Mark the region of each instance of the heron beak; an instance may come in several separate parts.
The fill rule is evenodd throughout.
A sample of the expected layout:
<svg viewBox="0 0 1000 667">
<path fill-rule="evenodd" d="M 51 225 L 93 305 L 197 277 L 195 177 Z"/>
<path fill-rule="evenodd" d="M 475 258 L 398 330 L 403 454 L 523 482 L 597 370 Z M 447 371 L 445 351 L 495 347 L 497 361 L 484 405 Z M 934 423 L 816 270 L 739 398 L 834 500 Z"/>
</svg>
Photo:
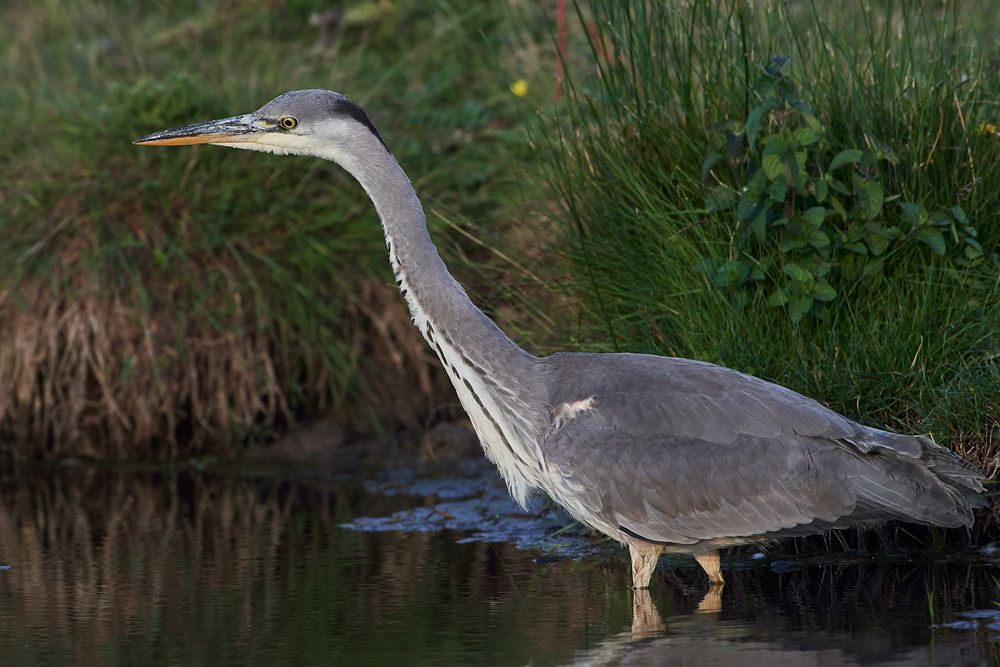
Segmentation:
<svg viewBox="0 0 1000 667">
<path fill-rule="evenodd" d="M 247 142 L 256 142 L 269 128 L 261 119 L 252 114 L 238 116 L 175 128 L 156 132 L 133 142 L 137 145 L 171 146 L 212 143 L 229 144 Z"/>
</svg>

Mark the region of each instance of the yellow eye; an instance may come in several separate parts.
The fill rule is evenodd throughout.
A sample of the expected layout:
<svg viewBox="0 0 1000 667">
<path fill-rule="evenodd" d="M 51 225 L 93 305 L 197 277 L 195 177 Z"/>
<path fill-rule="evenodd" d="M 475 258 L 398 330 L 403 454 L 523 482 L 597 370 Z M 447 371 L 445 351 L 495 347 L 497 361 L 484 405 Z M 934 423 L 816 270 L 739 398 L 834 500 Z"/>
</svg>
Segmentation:
<svg viewBox="0 0 1000 667">
<path fill-rule="evenodd" d="M 278 124 L 284 129 L 289 130 L 293 129 L 297 126 L 298 122 L 296 118 L 290 116 L 286 116 L 279 119 Z"/>
</svg>

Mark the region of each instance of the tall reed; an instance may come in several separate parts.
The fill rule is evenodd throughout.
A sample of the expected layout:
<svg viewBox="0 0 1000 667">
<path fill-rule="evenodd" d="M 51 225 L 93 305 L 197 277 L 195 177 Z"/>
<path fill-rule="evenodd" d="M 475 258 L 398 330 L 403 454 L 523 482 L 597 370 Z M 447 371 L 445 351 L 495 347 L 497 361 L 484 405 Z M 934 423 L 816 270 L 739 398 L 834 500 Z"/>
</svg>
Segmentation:
<svg viewBox="0 0 1000 667">
<path fill-rule="evenodd" d="M 870 424 L 928 432 L 960 449 L 981 445 L 971 456 L 992 471 L 996 468 L 1000 404 L 1000 264 L 997 260 L 1000 136 L 996 132 L 1000 84 L 994 38 L 998 3 L 970 6 L 883 2 L 868 6 L 824 3 L 662 2 L 592 0 L 579 14 L 591 36 L 593 70 L 569 71 L 570 101 L 553 123 L 536 125 L 549 184 L 562 209 L 556 246 L 574 279 L 571 288 L 590 317 L 575 334 L 587 350 L 630 350 L 696 358 L 719 363 L 784 384 Z M 731 211 L 713 211 L 705 200 L 714 182 L 703 174 L 710 128 L 746 117 L 760 101 L 755 83 L 774 53 L 790 57 L 799 95 L 826 127 L 833 149 L 887 145 L 901 157 L 898 165 L 882 174 L 885 190 L 930 208 L 964 207 L 989 258 L 975 267 L 963 266 L 922 246 L 905 249 L 887 261 L 885 279 L 861 294 L 842 300 L 826 320 L 791 321 L 784 309 L 769 306 L 763 291 L 717 287 L 694 269 L 703 258 L 732 259 L 744 230 Z M 886 220 L 902 225 L 898 202 L 882 207 Z"/>
</svg>

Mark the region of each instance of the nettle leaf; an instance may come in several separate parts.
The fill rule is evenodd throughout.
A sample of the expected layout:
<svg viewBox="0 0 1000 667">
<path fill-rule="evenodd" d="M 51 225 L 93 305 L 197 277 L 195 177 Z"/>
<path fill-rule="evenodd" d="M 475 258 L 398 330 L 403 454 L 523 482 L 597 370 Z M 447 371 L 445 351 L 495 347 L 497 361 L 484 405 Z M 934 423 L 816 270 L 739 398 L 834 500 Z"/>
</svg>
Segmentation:
<svg viewBox="0 0 1000 667">
<path fill-rule="evenodd" d="M 782 202 L 785 200 L 787 193 L 787 188 L 786 183 L 780 180 L 775 180 L 768 189 L 768 194 L 771 200 L 778 202 Z"/>
<path fill-rule="evenodd" d="M 948 214 L 941 212 L 934 212 L 928 216 L 930 224 L 937 227 L 948 227 L 952 225 L 952 219 Z"/>
<path fill-rule="evenodd" d="M 777 155 L 765 155 L 762 159 L 764 169 L 769 180 L 773 180 L 785 174 L 785 165 L 781 156 Z"/>
<path fill-rule="evenodd" d="M 963 209 L 959 206 L 955 206 L 950 209 L 952 214 L 956 221 L 964 225 L 969 225 L 970 223 Z"/>
<path fill-rule="evenodd" d="M 807 239 L 797 235 L 787 235 L 778 245 L 778 247 L 781 252 L 787 252 L 791 250 L 797 250 L 805 247 L 808 243 Z"/>
<path fill-rule="evenodd" d="M 768 299 L 768 304 L 773 307 L 777 307 L 784 306 L 789 300 L 789 296 L 785 290 L 779 287 L 775 291 Z"/>
<path fill-rule="evenodd" d="M 864 213 L 870 219 L 876 218 L 882 207 L 884 199 L 884 193 L 881 185 L 875 182 L 867 182 L 855 190 Z"/>
<path fill-rule="evenodd" d="M 836 290 L 824 279 L 820 279 L 817 283 L 817 287 L 813 295 L 816 300 L 827 302 L 832 301 L 837 295 Z"/>
<path fill-rule="evenodd" d="M 799 100 L 797 100 L 790 105 L 799 112 L 803 117 L 810 116 L 815 120 L 815 115 L 809 107 Z M 817 130 L 818 132 L 821 130 Z"/>
<path fill-rule="evenodd" d="M 848 217 L 846 210 L 838 198 L 834 195 L 830 194 L 829 197 L 830 203 L 836 212 L 841 216 L 843 221 L 847 221 Z"/>
<path fill-rule="evenodd" d="M 754 89 L 762 96 L 767 95 L 774 90 L 777 84 L 771 76 L 763 75 L 756 78 L 754 82 Z"/>
<path fill-rule="evenodd" d="M 769 96 L 763 99 L 761 104 L 753 109 L 748 116 L 746 128 L 749 145 L 749 149 L 753 152 L 758 127 L 762 119 L 767 112 L 777 108 L 778 102 L 774 96 Z"/>
<path fill-rule="evenodd" d="M 824 180 L 820 180 L 815 183 L 815 196 L 818 202 L 822 203 L 826 199 L 828 192 L 829 184 Z"/>
<path fill-rule="evenodd" d="M 798 166 L 801 171 L 805 170 L 807 158 L 807 150 L 799 150 L 794 153 Z"/>
<path fill-rule="evenodd" d="M 884 227 L 880 224 L 876 222 L 870 222 L 865 224 L 865 228 L 875 234 L 877 234 L 891 241 L 899 237 L 899 229 L 893 226 L 886 226 Z"/>
<path fill-rule="evenodd" d="M 737 286 L 743 283 L 749 278 L 752 267 L 748 263 L 737 260 L 729 260 L 721 266 L 713 278 L 713 282 L 720 287 Z"/>
<path fill-rule="evenodd" d="M 860 163 L 860 167 L 862 170 L 866 170 L 872 167 L 881 157 L 877 152 L 869 148 L 863 151 Z"/>
<path fill-rule="evenodd" d="M 944 238 L 940 230 L 930 226 L 923 226 L 916 235 L 916 238 L 926 244 L 939 256 L 943 256 L 946 250 L 946 246 Z"/>
<path fill-rule="evenodd" d="M 898 236 L 898 230 L 894 227 L 884 228 L 877 224 L 869 222 L 864 225 L 865 232 L 864 238 L 872 254 L 877 256 L 882 254 L 888 248 L 889 242 Z"/>
<path fill-rule="evenodd" d="M 766 276 L 763 270 L 759 266 L 754 266 L 751 271 L 749 276 L 748 276 L 747 280 L 758 281 L 765 280 Z"/>
<path fill-rule="evenodd" d="M 770 74 L 783 77 L 787 77 L 790 71 L 791 59 L 790 57 L 781 55 L 772 55 L 772 59 L 773 65 L 766 68 L 766 71 Z"/>
<path fill-rule="evenodd" d="M 756 217 L 764 206 L 764 202 L 761 200 L 758 188 L 747 188 L 738 203 L 736 212 L 737 220 L 743 220 Z"/>
<path fill-rule="evenodd" d="M 714 152 L 705 159 L 702 168 L 702 180 L 705 181 L 710 171 L 716 163 L 724 158 L 723 154 L 719 152 Z"/>
<path fill-rule="evenodd" d="M 815 132 L 821 135 L 825 133 L 825 129 L 819 119 L 812 113 L 803 113 L 802 116 L 810 128 Z"/>
<path fill-rule="evenodd" d="M 733 158 L 737 157 L 739 153 L 740 135 L 736 132 L 727 128 L 725 132 L 726 141 L 725 145 L 725 149 L 728 155 Z"/>
<path fill-rule="evenodd" d="M 710 128 L 707 133 L 709 145 L 718 150 L 724 146 L 725 142 L 725 133 L 714 128 Z"/>
<path fill-rule="evenodd" d="M 805 162 L 807 158 L 807 152 L 804 150 L 794 152 L 795 159 L 788 163 L 791 173 L 793 183 L 797 190 L 804 196 L 808 193 L 805 189 Z"/>
<path fill-rule="evenodd" d="M 767 141 L 763 152 L 763 156 L 776 155 L 780 155 L 788 151 L 789 147 L 785 139 L 778 135 L 772 135 Z"/>
<path fill-rule="evenodd" d="M 789 316 L 795 324 L 799 323 L 812 306 L 814 300 L 812 296 L 792 295 L 789 301 Z"/>
<path fill-rule="evenodd" d="M 754 219 L 751 224 L 751 229 L 755 237 L 760 244 L 765 240 L 766 230 L 767 208 L 762 208 L 758 215 Z"/>
<path fill-rule="evenodd" d="M 832 188 L 841 194 L 845 196 L 851 196 L 851 191 L 840 180 L 833 178 L 827 175 L 826 179 L 829 183 Z"/>
<path fill-rule="evenodd" d="M 920 205 L 910 202 L 904 202 L 900 205 L 902 210 L 901 219 L 913 226 L 919 226 L 923 224 L 927 218 L 926 210 Z"/>
<path fill-rule="evenodd" d="M 826 233 L 819 229 L 811 228 L 812 230 L 807 232 L 808 242 L 813 248 L 820 249 L 830 245 L 830 240 Z"/>
<path fill-rule="evenodd" d="M 721 186 L 711 190 L 706 198 L 706 209 L 710 212 L 718 212 L 727 210 L 733 207 L 736 202 L 736 196 L 734 191 L 727 186 Z"/>
<path fill-rule="evenodd" d="M 847 149 L 835 156 L 827 170 L 831 172 L 841 166 L 852 163 L 856 163 L 860 161 L 862 157 L 862 151 L 855 149 Z"/>
<path fill-rule="evenodd" d="M 812 283 L 813 277 L 810 272 L 799 264 L 789 262 L 782 267 L 782 271 L 790 278 L 795 281 L 803 283 Z"/>
<path fill-rule="evenodd" d="M 795 130 L 793 134 L 794 140 L 798 142 L 802 146 L 806 146 L 816 142 L 821 138 L 818 132 L 810 128 L 801 128 Z"/>
<path fill-rule="evenodd" d="M 802 216 L 805 221 L 814 227 L 818 228 L 823 223 L 826 213 L 826 208 L 817 206 L 818 207 L 813 207 L 805 211 Z"/>
<path fill-rule="evenodd" d="M 899 158 L 889 146 L 883 142 L 879 146 L 879 154 L 880 158 L 886 160 L 892 164 L 895 165 L 899 163 Z"/>
</svg>

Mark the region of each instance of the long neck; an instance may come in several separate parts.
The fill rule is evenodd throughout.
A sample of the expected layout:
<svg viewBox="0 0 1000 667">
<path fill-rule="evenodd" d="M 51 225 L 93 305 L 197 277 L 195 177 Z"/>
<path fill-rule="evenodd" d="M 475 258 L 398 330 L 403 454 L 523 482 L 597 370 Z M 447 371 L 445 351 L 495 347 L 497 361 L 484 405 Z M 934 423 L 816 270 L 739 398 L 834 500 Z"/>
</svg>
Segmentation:
<svg viewBox="0 0 1000 667">
<path fill-rule="evenodd" d="M 486 452 L 499 466 L 515 497 L 523 503 L 531 487 L 538 486 L 542 455 L 539 444 L 539 436 L 546 422 L 544 379 L 538 376 L 538 359 L 521 349 L 472 303 L 464 290 L 447 270 L 428 234 L 423 209 L 406 175 L 390 153 L 373 141 L 364 150 L 338 153 L 335 157 L 362 185 L 374 203 L 382 223 L 391 265 L 398 285 L 408 305 L 413 322 L 439 357 L 475 427 Z"/>
<path fill-rule="evenodd" d="M 345 165 L 359 181 L 371 198 L 381 219 L 391 266 L 415 324 L 432 347 L 445 340 L 468 358 L 490 370 L 508 369 L 515 371 L 531 363 L 535 358 L 522 350 L 499 329 L 496 324 L 473 304 L 460 284 L 451 276 L 431 240 L 427 230 L 423 209 L 406 175 L 391 154 L 382 150 L 367 153 L 365 162 L 358 162 L 356 171 Z"/>
</svg>

